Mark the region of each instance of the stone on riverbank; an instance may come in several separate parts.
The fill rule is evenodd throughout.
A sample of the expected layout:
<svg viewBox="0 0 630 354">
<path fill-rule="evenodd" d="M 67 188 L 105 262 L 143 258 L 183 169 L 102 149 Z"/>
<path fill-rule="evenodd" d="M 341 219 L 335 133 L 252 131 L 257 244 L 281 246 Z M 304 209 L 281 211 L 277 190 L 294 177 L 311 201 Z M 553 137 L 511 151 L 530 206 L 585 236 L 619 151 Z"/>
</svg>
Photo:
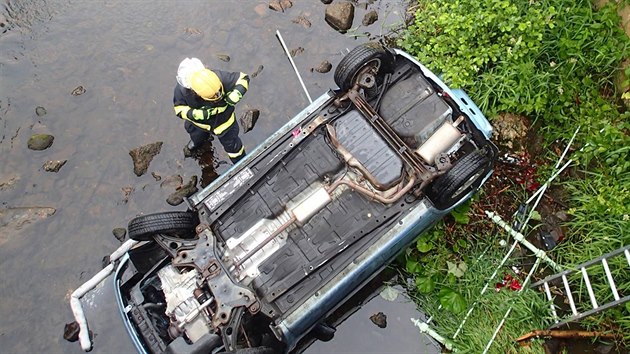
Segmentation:
<svg viewBox="0 0 630 354">
<path fill-rule="evenodd" d="M 63 167 L 67 161 L 68 160 L 49 160 L 42 166 L 45 171 L 50 172 L 55 172 L 55 173 L 59 171 L 61 167 Z"/>
<path fill-rule="evenodd" d="M 349 2 L 342 2 L 338 3 L 334 3 L 327 5 L 325 15 L 325 21 L 332 27 L 339 32 L 344 33 L 351 28 L 354 18 L 354 11 L 355 9 L 353 4 Z"/>
<path fill-rule="evenodd" d="M 387 319 L 386 315 L 382 312 L 380 312 L 371 316 L 370 315 L 370 320 L 376 325 L 380 328 L 386 328 L 387 326 Z"/>
<path fill-rule="evenodd" d="M 47 112 L 45 108 L 40 106 L 38 106 L 35 111 L 37 116 L 44 116 Z"/>
<path fill-rule="evenodd" d="M 183 202 L 184 198 L 189 197 L 198 191 L 197 184 L 198 179 L 196 175 L 193 175 L 188 183 L 182 186 L 169 196 L 166 201 L 169 205 L 176 206 Z"/>
<path fill-rule="evenodd" d="M 504 113 L 493 119 L 493 125 L 497 138 L 497 144 L 502 147 L 510 151 L 517 152 L 523 151 L 526 147 L 525 145 L 530 123 L 526 117 L 509 113 Z"/>
<path fill-rule="evenodd" d="M 112 229 L 112 232 L 114 236 L 118 241 L 122 242 L 126 239 L 125 238 L 127 231 L 125 228 L 121 228 L 120 227 Z"/>
<path fill-rule="evenodd" d="M 378 20 L 378 15 L 377 11 L 373 10 L 371 10 L 364 15 L 362 22 L 363 26 L 368 26 L 372 24 Z"/>
<path fill-rule="evenodd" d="M 129 151 L 129 155 L 130 155 L 133 161 L 134 167 L 134 172 L 137 176 L 141 176 L 146 173 L 150 163 L 155 156 L 160 153 L 163 142 L 156 142 L 150 144 L 144 145 Z"/>
<path fill-rule="evenodd" d="M 324 61 L 320 63 L 318 67 L 314 68 L 311 68 L 311 71 L 315 71 L 319 73 L 325 73 L 329 72 L 332 68 L 332 64 L 329 61 L 325 60 Z"/>
<path fill-rule="evenodd" d="M 275 11 L 279 12 L 283 12 L 287 9 L 292 7 L 293 5 L 292 1 L 288 0 L 271 0 L 269 3 L 269 8 Z"/>
<path fill-rule="evenodd" d="M 239 120 L 244 133 L 244 134 L 252 130 L 254 127 L 259 117 L 260 113 L 261 112 L 257 109 L 250 109 L 244 113 L 240 118 Z"/>
<path fill-rule="evenodd" d="M 54 139 L 53 135 L 45 134 L 33 134 L 28 141 L 27 145 L 29 149 L 39 151 L 44 150 L 52 146 Z"/>
</svg>

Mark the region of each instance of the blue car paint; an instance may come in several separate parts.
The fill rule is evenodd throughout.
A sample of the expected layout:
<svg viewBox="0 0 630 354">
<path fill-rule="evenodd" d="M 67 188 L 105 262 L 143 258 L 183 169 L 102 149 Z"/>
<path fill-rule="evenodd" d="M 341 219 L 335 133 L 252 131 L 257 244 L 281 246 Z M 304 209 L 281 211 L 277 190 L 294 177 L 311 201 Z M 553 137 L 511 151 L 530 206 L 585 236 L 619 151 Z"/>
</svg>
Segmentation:
<svg viewBox="0 0 630 354">
<path fill-rule="evenodd" d="M 397 49 L 393 49 L 395 53 L 404 57 L 411 61 L 419 67 L 425 76 L 431 79 L 457 103 L 461 110 L 465 112 L 477 127 L 484 135 L 488 139 L 490 139 L 492 134 L 492 127 L 485 116 L 478 107 L 462 89 L 450 89 L 440 78 L 427 68 L 416 60 L 414 57 L 407 53 Z"/>
</svg>

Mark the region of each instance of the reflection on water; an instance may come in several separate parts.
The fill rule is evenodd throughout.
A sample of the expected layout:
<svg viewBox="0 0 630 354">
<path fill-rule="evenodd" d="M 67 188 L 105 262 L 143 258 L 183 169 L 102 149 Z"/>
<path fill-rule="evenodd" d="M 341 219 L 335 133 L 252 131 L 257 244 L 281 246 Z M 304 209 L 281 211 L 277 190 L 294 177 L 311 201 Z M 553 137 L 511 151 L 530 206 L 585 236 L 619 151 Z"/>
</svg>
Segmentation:
<svg viewBox="0 0 630 354">
<path fill-rule="evenodd" d="M 173 114 L 172 95 L 177 67 L 182 58 L 196 56 L 215 69 L 252 73 L 264 67 L 251 81 L 249 91 L 238 108 L 240 113 L 252 107 L 261 111 L 255 130 L 241 136 L 248 152 L 301 110 L 308 101 L 275 35 L 280 30 L 289 49 L 304 48 L 304 52 L 293 58 L 312 97 L 316 97 L 333 86 L 333 71 L 324 74 L 309 70 L 326 59 L 336 66 L 345 51 L 368 39 L 367 32 L 377 36 L 388 31 L 390 24 L 400 23 L 403 14 L 397 7 L 400 0 L 376 1 L 367 8 L 380 10 L 380 20 L 367 28 L 360 25 L 365 9 L 357 6 L 354 29 L 343 35 L 332 30 L 323 20 L 325 6 L 319 1 L 294 1 L 293 7 L 282 13 L 269 10 L 267 0 L 235 1 L 212 0 L 179 2 L 127 0 L 85 1 L 55 0 L 2 0 L 0 11 L 0 207 L 30 207 L 55 208 L 55 214 L 26 228 L 12 231 L 0 248 L 0 315 L 0 346 L 3 352 L 81 352 L 78 345 L 64 341 L 62 337 L 63 325 L 73 319 L 68 304 L 69 293 L 100 270 L 102 257 L 121 245 L 112 235 L 112 229 L 125 226 L 129 220 L 139 214 L 184 209 L 185 205 L 172 207 L 164 201 L 172 191 L 161 187 L 151 173 L 164 176 L 181 175 L 185 181 L 201 173 L 203 185 L 230 167 L 229 161 L 220 147 L 202 160 L 184 159 L 182 149 L 189 137 Z M 146 175 L 135 177 L 128 150 L 157 141 L 163 141 L 161 153 L 153 159 Z M 55 136 L 53 147 L 43 151 L 31 151 L 26 148 L 29 137 L 37 132 Z M 48 160 L 68 160 L 58 173 L 45 172 L 42 167 Z M 291 21 L 302 16 L 313 24 L 307 27 Z M 75 97 L 70 93 L 80 85 L 86 92 Z M 38 106 L 44 107 L 47 113 L 40 116 L 35 113 Z M 229 61 L 220 60 L 219 54 L 231 56 Z M 115 352 L 117 348 L 109 347 L 103 351 Z"/>
</svg>

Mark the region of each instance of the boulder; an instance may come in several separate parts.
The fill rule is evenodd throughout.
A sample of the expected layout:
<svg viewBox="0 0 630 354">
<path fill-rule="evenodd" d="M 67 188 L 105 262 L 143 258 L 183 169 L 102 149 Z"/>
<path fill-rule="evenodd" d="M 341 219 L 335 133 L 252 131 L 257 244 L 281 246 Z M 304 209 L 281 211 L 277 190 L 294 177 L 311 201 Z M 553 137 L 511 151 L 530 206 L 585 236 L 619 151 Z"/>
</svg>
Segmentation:
<svg viewBox="0 0 630 354">
<path fill-rule="evenodd" d="M 39 151 L 44 150 L 52 146 L 54 139 L 53 135 L 45 134 L 33 134 L 28 141 L 27 145 L 29 149 Z"/>
<path fill-rule="evenodd" d="M 49 160 L 42 166 L 45 171 L 50 172 L 58 172 L 62 166 L 64 166 L 67 161 L 68 160 Z"/>
<path fill-rule="evenodd" d="M 372 24 L 378 20 L 378 15 L 377 11 L 373 10 L 371 10 L 364 15 L 362 22 L 363 26 L 368 26 Z"/>
<path fill-rule="evenodd" d="M 332 68 L 332 64 L 329 61 L 325 60 L 324 61 L 320 63 L 318 67 L 310 69 L 312 70 L 310 71 L 315 71 L 319 73 L 325 73 L 329 72 Z"/>
<path fill-rule="evenodd" d="M 183 202 L 184 198 L 189 197 L 198 191 L 197 185 L 198 177 L 193 175 L 188 183 L 182 186 L 169 196 L 166 201 L 169 205 L 176 206 Z"/>
<path fill-rule="evenodd" d="M 380 328 L 386 328 L 387 326 L 387 319 L 386 315 L 382 312 L 377 313 L 370 316 L 370 320 L 376 325 Z"/>
<path fill-rule="evenodd" d="M 344 33 L 351 28 L 354 18 L 354 11 L 355 9 L 353 4 L 349 2 L 341 2 L 337 3 L 334 3 L 327 5 L 325 15 L 325 20 L 331 27 L 340 32 Z"/>
<path fill-rule="evenodd" d="M 137 176 L 141 176 L 146 173 L 150 163 L 155 156 L 160 153 L 163 142 L 156 142 L 150 144 L 144 145 L 129 151 L 129 155 L 130 155 L 133 161 L 134 167 L 134 172 Z"/>
<path fill-rule="evenodd" d="M 114 228 L 112 231 L 113 234 L 118 241 L 123 242 L 125 238 L 127 231 L 125 228 L 117 227 L 119 228 Z"/>
<path fill-rule="evenodd" d="M 37 116 L 44 116 L 47 112 L 45 108 L 40 106 L 38 106 L 35 111 Z"/>
<path fill-rule="evenodd" d="M 496 140 L 499 147 L 515 153 L 523 151 L 526 149 L 527 141 L 527 136 L 530 124 L 527 118 L 523 116 L 509 113 L 504 113 L 493 119 L 493 125 L 496 135 Z"/>
</svg>

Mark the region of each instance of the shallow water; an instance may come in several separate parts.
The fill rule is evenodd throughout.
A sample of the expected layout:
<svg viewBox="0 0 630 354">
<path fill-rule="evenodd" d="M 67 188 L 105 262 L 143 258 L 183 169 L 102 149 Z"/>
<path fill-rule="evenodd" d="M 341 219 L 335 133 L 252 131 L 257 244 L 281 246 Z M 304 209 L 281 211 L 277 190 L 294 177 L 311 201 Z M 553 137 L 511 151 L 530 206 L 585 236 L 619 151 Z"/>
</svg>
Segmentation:
<svg viewBox="0 0 630 354">
<path fill-rule="evenodd" d="M 22 352 L 81 352 L 78 343 L 68 343 L 62 338 L 63 324 L 73 321 L 67 299 L 70 293 L 101 269 L 101 259 L 121 245 L 112 235 L 112 228 L 124 227 L 131 218 L 142 213 L 173 210 L 185 210 L 186 206 L 171 207 L 165 201 L 173 188 L 162 188 L 150 172 L 165 178 L 179 173 L 187 182 L 192 175 L 202 175 L 197 161 L 183 158 L 182 148 L 188 140 L 181 121 L 174 117 L 171 104 L 177 66 L 184 57 L 199 57 L 211 68 L 254 73 L 261 65 L 265 68 L 251 82 L 249 91 L 237 109 L 237 114 L 248 108 L 257 108 L 262 113 L 254 130 L 241 137 L 250 151 L 309 102 L 275 35 L 276 30 L 280 31 L 289 49 L 304 48 L 304 52 L 293 58 L 312 98 L 333 87 L 333 71 L 323 74 L 309 70 L 326 59 L 336 66 L 345 51 L 368 40 L 367 31 L 378 37 L 402 21 L 400 0 L 376 1 L 367 8 L 379 10 L 380 20 L 367 28 L 360 25 L 365 9 L 357 7 L 353 30 L 344 35 L 333 30 L 323 21 L 325 6 L 320 1 L 294 0 L 294 6 L 282 13 L 268 9 L 268 1 L 139 1 L 4 0 L 0 4 L 0 184 L 0 199 L 1 207 L 52 207 L 56 213 L 42 221 L 24 224 L 7 232 L 0 247 L 0 347 L 4 353 Z M 128 150 L 157 141 L 163 141 L 161 153 L 154 158 L 146 175 L 136 177 Z M 379 311 L 399 313 L 401 330 L 396 330 L 397 321 L 392 322 L 391 336 L 416 335 L 406 317 L 417 317 L 412 306 L 383 303 Z M 390 352 L 415 353 L 432 352 L 431 346 L 420 340 L 414 342 L 394 340 Z M 47 133 L 55 137 L 52 147 L 43 151 L 27 150 L 27 140 L 34 133 Z M 41 166 L 48 160 L 69 160 L 58 173 L 45 172 Z M 334 339 L 322 352 L 347 352 L 352 347 Z M 370 341 L 383 341 L 380 337 L 357 335 L 353 340 L 363 348 Z M 291 21 L 302 15 L 309 19 L 313 26 L 307 28 Z M 220 161 L 228 160 L 220 147 L 214 156 Z M 352 319 L 372 326 L 367 316 L 362 319 L 355 314 Z M 86 93 L 76 96 L 70 93 L 80 85 Z M 219 61 L 218 54 L 230 55 L 230 62 Z M 48 112 L 41 117 L 35 113 L 39 105 Z M 225 171 L 229 164 L 218 166 L 219 173 Z M 132 190 L 127 198 L 123 189 Z M 313 345 L 312 353 L 321 352 Z"/>
</svg>

